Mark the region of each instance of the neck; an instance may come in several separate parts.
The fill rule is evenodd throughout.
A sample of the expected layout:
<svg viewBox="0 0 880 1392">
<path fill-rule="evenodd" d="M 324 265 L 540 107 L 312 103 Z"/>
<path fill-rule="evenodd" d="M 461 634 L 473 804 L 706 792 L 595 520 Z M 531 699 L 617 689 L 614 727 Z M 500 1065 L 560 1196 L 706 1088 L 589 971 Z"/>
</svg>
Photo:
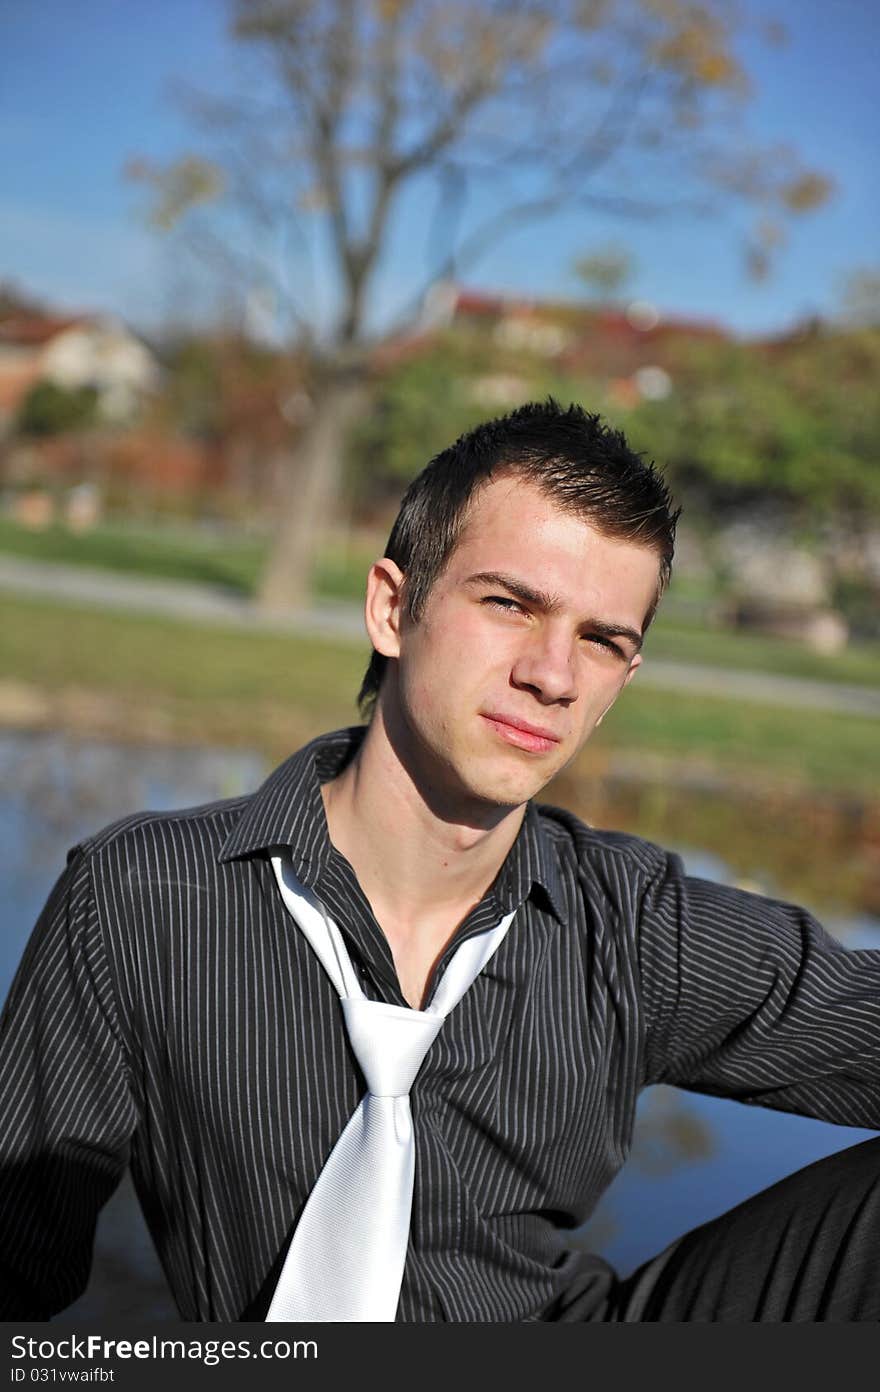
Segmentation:
<svg viewBox="0 0 880 1392">
<path fill-rule="evenodd" d="M 438 793 L 439 781 L 418 772 L 389 733 L 380 704 L 358 752 L 340 776 L 322 788 L 331 841 L 351 863 L 386 935 L 431 937 L 436 940 L 450 923 L 447 940 L 470 908 L 481 899 L 497 875 L 520 829 L 526 806 L 498 807 Z"/>
</svg>

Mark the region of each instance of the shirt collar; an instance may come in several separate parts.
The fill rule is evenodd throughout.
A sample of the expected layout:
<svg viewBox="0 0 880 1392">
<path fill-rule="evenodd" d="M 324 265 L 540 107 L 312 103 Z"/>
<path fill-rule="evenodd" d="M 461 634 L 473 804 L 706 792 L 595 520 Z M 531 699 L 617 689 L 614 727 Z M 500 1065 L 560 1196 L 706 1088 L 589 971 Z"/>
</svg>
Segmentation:
<svg viewBox="0 0 880 1392">
<path fill-rule="evenodd" d="M 310 866 L 313 874 L 326 860 L 332 850 L 321 791 L 321 784 L 337 776 L 355 753 L 362 740 L 366 727 L 354 726 L 318 737 L 291 756 L 271 774 L 247 804 L 219 853 L 219 862 L 227 862 L 265 849 L 285 847 L 292 851 L 295 872 Z"/>
<path fill-rule="evenodd" d="M 531 894 L 534 886 L 538 886 L 545 892 L 551 909 L 559 921 L 563 921 L 565 902 L 557 856 L 551 839 L 545 827 L 537 805 L 530 801 L 527 805 L 522 825 L 493 887 L 495 897 L 505 912 L 514 909 Z"/>
<path fill-rule="evenodd" d="M 250 799 L 219 853 L 219 862 L 228 862 L 268 848 L 286 847 L 291 850 L 295 872 L 306 882 L 313 882 L 332 852 L 320 784 L 337 776 L 359 749 L 367 727 L 353 726 L 317 737 L 281 764 Z M 534 884 L 542 887 L 558 920 L 563 918 L 564 898 L 556 853 L 536 805 L 529 801 L 521 827 L 493 887 L 493 895 L 505 912 L 517 907 L 531 894 Z"/>
</svg>

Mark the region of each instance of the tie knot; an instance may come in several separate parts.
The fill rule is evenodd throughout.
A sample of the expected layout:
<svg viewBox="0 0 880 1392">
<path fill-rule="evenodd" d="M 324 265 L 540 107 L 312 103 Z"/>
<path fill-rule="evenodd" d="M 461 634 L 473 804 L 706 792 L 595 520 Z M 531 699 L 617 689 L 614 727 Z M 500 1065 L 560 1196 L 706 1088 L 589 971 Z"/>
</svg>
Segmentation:
<svg viewBox="0 0 880 1392">
<path fill-rule="evenodd" d="M 341 1003 L 350 1042 L 366 1080 L 369 1093 L 375 1096 L 403 1096 L 408 1094 L 421 1064 L 443 1022 L 443 1016 L 356 997 L 343 997 Z"/>
</svg>

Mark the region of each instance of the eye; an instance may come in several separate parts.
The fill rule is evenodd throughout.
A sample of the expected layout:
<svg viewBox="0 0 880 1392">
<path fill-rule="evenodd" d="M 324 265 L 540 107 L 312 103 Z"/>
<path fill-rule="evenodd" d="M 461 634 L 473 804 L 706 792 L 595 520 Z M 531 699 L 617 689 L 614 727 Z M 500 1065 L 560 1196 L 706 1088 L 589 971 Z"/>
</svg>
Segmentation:
<svg viewBox="0 0 880 1392">
<path fill-rule="evenodd" d="M 588 633 L 584 635 L 587 641 L 604 650 L 611 653 L 620 658 L 625 659 L 627 655 L 617 644 L 610 639 L 601 635 Z"/>
<path fill-rule="evenodd" d="M 481 602 L 485 605 L 493 606 L 503 611 L 513 613 L 524 613 L 526 612 L 518 601 L 507 596 L 498 596 L 494 595 L 485 597 Z"/>
</svg>

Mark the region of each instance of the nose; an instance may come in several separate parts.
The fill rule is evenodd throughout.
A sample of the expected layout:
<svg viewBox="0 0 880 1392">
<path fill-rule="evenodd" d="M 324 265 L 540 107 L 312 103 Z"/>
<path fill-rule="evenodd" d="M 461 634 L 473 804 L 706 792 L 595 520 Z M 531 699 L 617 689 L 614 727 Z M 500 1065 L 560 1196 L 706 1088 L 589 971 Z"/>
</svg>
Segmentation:
<svg viewBox="0 0 880 1392">
<path fill-rule="evenodd" d="M 577 639 L 548 625 L 530 634 L 515 660 L 511 673 L 513 686 L 531 691 L 542 704 L 570 703 L 577 699 Z"/>
</svg>

